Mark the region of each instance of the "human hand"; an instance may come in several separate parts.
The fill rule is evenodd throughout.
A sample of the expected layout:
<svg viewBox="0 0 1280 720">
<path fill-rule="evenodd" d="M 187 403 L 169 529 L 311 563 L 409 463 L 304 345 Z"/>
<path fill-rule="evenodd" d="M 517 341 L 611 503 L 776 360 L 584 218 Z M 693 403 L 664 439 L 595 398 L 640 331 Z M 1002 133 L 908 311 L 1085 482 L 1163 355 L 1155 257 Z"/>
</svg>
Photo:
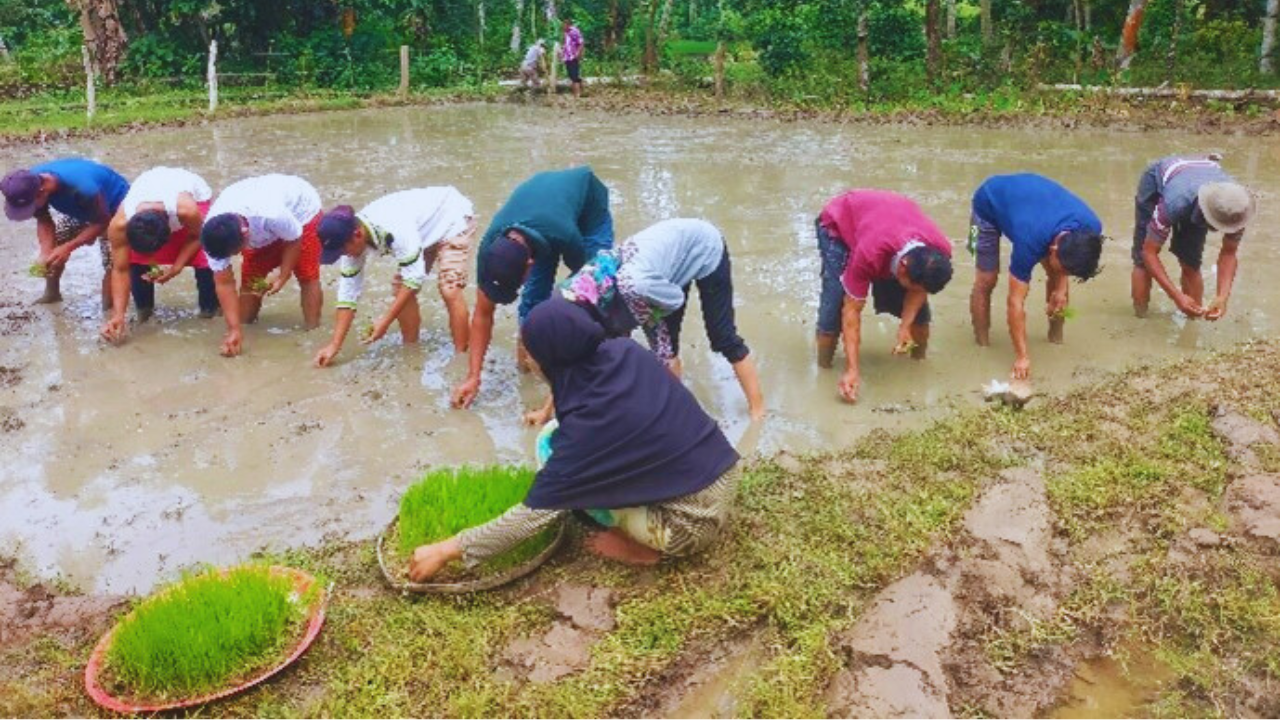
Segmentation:
<svg viewBox="0 0 1280 720">
<path fill-rule="evenodd" d="M 127 332 L 127 322 L 123 316 L 118 317 L 113 315 L 103 326 L 100 332 L 101 337 L 106 341 L 112 344 L 117 344 L 123 340 Z"/>
<path fill-rule="evenodd" d="M 1226 297 L 1217 297 L 1205 310 L 1204 317 L 1210 321 L 1216 321 L 1224 317 L 1227 311 L 1228 301 Z"/>
<path fill-rule="evenodd" d="M 1205 309 L 1189 295 L 1185 293 L 1180 292 L 1172 298 L 1178 310 L 1182 312 L 1190 318 L 1196 318 L 1205 315 Z"/>
<path fill-rule="evenodd" d="M 1011 372 L 1011 378 L 1015 380 L 1028 380 L 1030 376 L 1031 363 L 1029 357 L 1022 357 L 1016 359 Z"/>
<path fill-rule="evenodd" d="M 314 367 L 319 368 L 328 367 L 332 361 L 340 351 L 340 347 L 330 343 L 319 350 L 315 356 L 314 361 Z"/>
<path fill-rule="evenodd" d="M 554 411 L 552 408 L 543 407 L 524 413 L 522 420 L 525 425 L 531 427 L 540 427 L 545 425 L 549 422 Z"/>
<path fill-rule="evenodd" d="M 408 575 L 413 582 L 425 582 L 437 574 L 452 560 L 461 556 L 461 549 L 456 540 L 451 539 L 428 545 L 419 546 L 415 550 L 409 564 Z"/>
<path fill-rule="evenodd" d="M 840 395 L 846 402 L 855 403 L 857 399 L 858 392 L 860 385 L 860 378 L 858 370 L 854 369 L 848 369 L 842 375 L 838 385 L 838 390 Z"/>
<path fill-rule="evenodd" d="M 481 384 L 479 376 L 467 378 L 454 389 L 451 400 L 452 407 L 458 409 L 469 408 L 478 394 Z"/>
<path fill-rule="evenodd" d="M 384 320 L 380 320 L 370 326 L 359 341 L 364 345 L 369 345 L 384 337 L 388 331 L 390 323 Z"/>
<path fill-rule="evenodd" d="M 70 244 L 65 244 L 54 248 L 46 257 L 40 259 L 47 268 L 54 269 L 61 267 L 67 262 L 72 251 Z"/>
<path fill-rule="evenodd" d="M 1069 298 L 1067 292 L 1055 292 L 1049 296 L 1046 308 L 1046 314 L 1052 319 L 1064 319 L 1069 302 Z"/>
<path fill-rule="evenodd" d="M 277 272 L 275 277 L 273 280 L 268 278 L 270 284 L 265 291 L 265 295 L 272 295 L 276 294 L 283 289 L 289 278 L 289 276 L 281 272 Z"/>
<path fill-rule="evenodd" d="M 238 329 L 233 330 L 228 330 L 221 345 L 220 352 L 223 357 L 235 357 L 241 354 L 242 350 L 242 332 Z"/>
</svg>

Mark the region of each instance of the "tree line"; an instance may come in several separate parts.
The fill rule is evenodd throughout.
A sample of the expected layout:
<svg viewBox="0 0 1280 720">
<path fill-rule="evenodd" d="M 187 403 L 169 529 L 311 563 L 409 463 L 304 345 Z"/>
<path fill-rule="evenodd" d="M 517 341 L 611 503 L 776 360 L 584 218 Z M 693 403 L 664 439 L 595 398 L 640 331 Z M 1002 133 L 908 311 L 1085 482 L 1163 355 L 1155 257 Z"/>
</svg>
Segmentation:
<svg viewBox="0 0 1280 720">
<path fill-rule="evenodd" d="M 175 78 L 198 82 L 210 41 L 216 40 L 227 73 L 284 83 L 373 90 L 396 82 L 394 50 L 404 43 L 413 49 L 415 83 L 440 86 L 478 81 L 510 71 L 525 46 L 535 38 L 558 39 L 563 16 L 572 13 L 587 38 L 588 65 L 692 78 L 706 75 L 706 59 L 721 42 L 728 49 L 733 81 L 779 91 L 838 98 L 862 96 L 891 97 L 944 90 L 976 91 L 1008 83 L 1065 82 L 1150 84 L 1173 83 L 1229 87 L 1275 85 L 1275 33 L 1280 0 L 273 0 L 0 0 L 0 91 L 13 96 L 78 84 L 82 44 L 105 83 Z"/>
</svg>

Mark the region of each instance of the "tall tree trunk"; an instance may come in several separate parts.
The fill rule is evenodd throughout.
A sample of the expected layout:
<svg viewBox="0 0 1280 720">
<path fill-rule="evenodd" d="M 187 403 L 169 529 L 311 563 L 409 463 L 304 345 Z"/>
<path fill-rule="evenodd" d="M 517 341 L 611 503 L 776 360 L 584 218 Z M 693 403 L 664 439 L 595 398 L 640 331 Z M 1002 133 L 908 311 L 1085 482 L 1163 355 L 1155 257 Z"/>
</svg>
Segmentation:
<svg viewBox="0 0 1280 720">
<path fill-rule="evenodd" d="M 1148 0 L 1130 0 L 1129 7 L 1123 27 L 1117 55 L 1117 64 L 1121 70 L 1127 69 L 1137 51 L 1139 31 L 1143 20 Z"/>
<path fill-rule="evenodd" d="M 642 60 L 642 69 L 647 74 L 652 73 L 656 68 L 657 60 L 656 37 L 656 25 L 659 6 L 659 0 L 646 0 L 646 18 L 644 48 Z"/>
<path fill-rule="evenodd" d="M 859 88 L 865 97 L 869 92 L 869 43 L 868 20 L 868 0 L 863 0 L 860 5 L 857 23 L 857 55 Z"/>
<path fill-rule="evenodd" d="M 657 41 L 658 49 L 662 48 L 668 35 L 674 0 L 665 0 L 662 10 Z"/>
<path fill-rule="evenodd" d="M 118 78 L 118 68 L 127 48 L 127 37 L 119 18 L 117 0 L 68 0 L 69 7 L 79 12 L 85 45 L 89 49 L 91 60 L 108 85 L 114 84 Z"/>
<path fill-rule="evenodd" d="M 990 43 L 993 38 L 992 5 L 992 0 L 980 0 L 980 22 L 982 39 L 984 43 Z"/>
<path fill-rule="evenodd" d="M 523 0 L 515 0 L 515 16 L 513 23 L 510 44 L 510 48 L 513 53 L 519 53 L 521 46 L 521 23 L 524 6 Z"/>
<path fill-rule="evenodd" d="M 948 40 L 953 40 L 956 36 L 956 25 L 957 21 L 956 6 L 956 0 L 947 0 L 946 5 L 946 36 Z"/>
<path fill-rule="evenodd" d="M 939 84 L 941 77 L 941 38 L 940 17 L 941 13 L 940 0 L 926 0 L 925 32 L 927 43 L 926 69 L 928 81 L 935 86 Z"/>
<path fill-rule="evenodd" d="M 1277 20 L 1280 15 L 1280 0 L 1267 0 L 1263 24 L 1262 42 L 1260 52 L 1260 71 L 1265 74 L 1270 74 L 1274 72 L 1274 57 L 1275 52 Z"/>
</svg>

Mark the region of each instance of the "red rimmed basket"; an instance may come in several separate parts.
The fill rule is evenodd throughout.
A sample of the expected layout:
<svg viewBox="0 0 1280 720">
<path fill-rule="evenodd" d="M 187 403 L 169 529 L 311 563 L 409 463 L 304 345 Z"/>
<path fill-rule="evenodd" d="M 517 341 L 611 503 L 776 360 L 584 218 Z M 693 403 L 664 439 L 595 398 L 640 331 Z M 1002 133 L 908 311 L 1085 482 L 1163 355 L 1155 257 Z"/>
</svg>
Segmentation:
<svg viewBox="0 0 1280 720">
<path fill-rule="evenodd" d="M 107 653 L 118 624 L 103 635 L 91 653 L 84 675 L 86 691 L 92 700 L 101 707 L 120 714 L 145 714 L 194 707 L 230 697 L 252 688 L 268 680 L 297 661 L 316 639 L 324 623 L 329 595 L 329 588 L 320 588 L 318 597 L 313 603 L 308 614 L 305 630 L 297 642 L 279 663 L 232 687 L 200 696 L 156 703 L 151 701 L 116 697 L 103 686 L 101 680 Z M 287 575 L 293 579 L 295 591 L 302 597 L 319 582 L 313 575 L 297 569 L 272 565 L 271 572 Z"/>
</svg>

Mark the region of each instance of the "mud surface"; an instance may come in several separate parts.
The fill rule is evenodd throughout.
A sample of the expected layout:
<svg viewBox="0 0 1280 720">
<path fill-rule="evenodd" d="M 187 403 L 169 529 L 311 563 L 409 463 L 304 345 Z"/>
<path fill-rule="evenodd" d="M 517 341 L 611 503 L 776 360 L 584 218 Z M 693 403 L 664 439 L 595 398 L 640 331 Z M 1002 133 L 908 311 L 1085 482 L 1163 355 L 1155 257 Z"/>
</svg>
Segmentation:
<svg viewBox="0 0 1280 720">
<path fill-rule="evenodd" d="M 114 612 L 124 607 L 127 599 L 114 596 L 86 596 L 70 595 L 44 584 L 23 582 L 12 561 L 0 561 L 0 649 L 14 647 L 34 637 L 74 638 L 79 639 L 105 630 Z"/>
<path fill-rule="evenodd" d="M 537 684 L 553 682 L 586 667 L 590 660 L 590 648 L 602 634 L 612 630 L 616 624 L 613 606 L 616 597 L 611 589 L 569 584 L 556 587 L 555 611 L 560 617 L 546 631 L 514 640 L 504 651 L 501 661 L 518 677 Z"/>
<path fill-rule="evenodd" d="M 454 184 L 476 202 L 483 226 L 515 184 L 536 170 L 589 162 L 610 186 L 618 235 L 624 237 L 663 217 L 704 216 L 724 229 L 732 250 L 740 329 L 758 359 L 771 416 L 759 438 L 759 450 L 836 448 L 873 428 L 917 427 L 959 404 L 981 403 L 981 384 L 1006 375 L 1012 359 L 997 292 L 993 349 L 975 352 L 967 322 L 968 289 L 973 277 L 964 248 L 971 191 L 988 174 L 1018 170 L 1040 171 L 1064 181 L 1097 208 L 1111 236 L 1102 277 L 1071 290 L 1078 317 L 1066 325 L 1066 346 L 1051 346 L 1043 339 L 1047 324 L 1033 302 L 1028 311 L 1037 392 L 1061 390 L 1132 363 L 1178 357 L 1273 332 L 1280 250 L 1261 233 L 1246 239 L 1229 318 L 1214 325 L 1181 322 L 1161 298 L 1147 321 L 1131 317 L 1127 296 L 1133 186 L 1146 161 L 1173 151 L 1220 150 L 1232 172 L 1260 192 L 1259 228 L 1276 224 L 1280 140 L 1186 134 L 854 126 L 767 119 L 660 117 L 499 105 L 466 105 L 436 108 L 399 108 L 253 119 L 0 150 L 5 168 L 70 153 L 96 157 L 132 176 L 156 164 L 190 166 L 217 188 L 250 174 L 278 171 L 305 175 L 318 187 L 326 205 L 364 203 L 387 191 L 422 184 Z M 427 465 L 530 460 L 533 434 L 519 425 L 519 413 L 543 396 L 544 389 L 512 368 L 514 312 L 501 313 L 484 389 L 473 412 L 450 411 L 446 391 L 464 370 L 449 348 L 441 305 L 432 287 L 423 290 L 424 343 L 402 348 L 395 330 L 368 350 L 349 340 L 336 368 L 311 370 L 310 357 L 329 337 L 336 273 L 327 270 L 325 326 L 303 333 L 293 286 L 268 302 L 257 325 L 247 330 L 245 357 L 226 361 L 215 354 L 223 323 L 195 318 L 194 286 L 188 274 L 159 290 L 156 320 L 136 328 L 126 346 L 106 349 L 97 342 L 100 265 L 95 248 L 72 258 L 61 305 L 29 307 L 41 284 L 25 274 L 35 246 L 32 225 L 0 224 L 0 359 L 0 405 L 5 417 L 0 448 L 0 551 L 20 556 L 40 575 L 60 573 L 81 586 L 105 592 L 143 591 L 192 562 L 232 562 L 259 548 L 313 543 L 330 534 L 370 537 L 390 519 L 398 493 Z M 914 195 L 957 244 L 959 264 L 953 285 L 936 298 L 931 358 L 922 364 L 889 356 L 895 324 L 886 315 L 865 322 L 862 399 L 855 408 L 835 400 L 836 373 L 814 369 L 810 348 L 819 279 L 811 221 L 826 199 L 849 186 L 881 186 Z M 727 363 L 710 353 L 694 307 L 683 338 L 687 383 L 736 441 L 746 431 L 745 406 Z M 392 267 L 378 261 L 361 306 L 365 315 L 385 309 Z"/>
</svg>

